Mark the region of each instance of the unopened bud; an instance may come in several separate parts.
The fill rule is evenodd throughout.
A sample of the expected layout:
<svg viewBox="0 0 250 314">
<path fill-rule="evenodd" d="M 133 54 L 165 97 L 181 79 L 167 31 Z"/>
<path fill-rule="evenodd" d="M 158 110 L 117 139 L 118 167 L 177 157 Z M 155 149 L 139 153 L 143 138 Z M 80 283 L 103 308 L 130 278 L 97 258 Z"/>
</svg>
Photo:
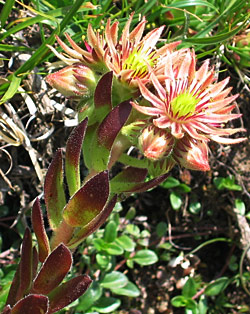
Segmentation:
<svg viewBox="0 0 250 314">
<path fill-rule="evenodd" d="M 147 126 L 142 132 L 142 133 L 139 138 L 139 147 L 142 152 L 143 152 L 144 156 L 153 161 L 160 160 L 165 157 L 167 157 L 170 152 L 172 149 L 174 141 L 174 139 L 171 134 L 167 132 L 164 130 L 159 129 L 153 126 Z"/>
<path fill-rule="evenodd" d="M 199 141 L 186 137 L 177 142 L 176 147 L 175 145 L 173 156 L 176 161 L 179 165 L 183 167 L 191 170 L 206 171 L 210 170 L 209 164 L 208 161 L 208 150 L 207 143 L 203 141 Z"/>
<path fill-rule="evenodd" d="M 96 79 L 94 74 L 92 70 L 85 66 L 79 63 L 75 63 L 47 76 L 46 80 L 52 87 L 56 89 L 66 97 L 76 98 L 89 97 L 93 94 L 96 84 Z"/>
</svg>

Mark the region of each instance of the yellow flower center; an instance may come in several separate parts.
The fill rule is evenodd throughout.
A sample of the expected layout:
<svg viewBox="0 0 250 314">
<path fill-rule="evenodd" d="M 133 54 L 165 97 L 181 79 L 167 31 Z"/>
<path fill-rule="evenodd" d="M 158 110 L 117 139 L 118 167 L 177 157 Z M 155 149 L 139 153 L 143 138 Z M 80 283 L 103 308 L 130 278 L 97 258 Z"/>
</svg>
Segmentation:
<svg viewBox="0 0 250 314">
<path fill-rule="evenodd" d="M 192 114 L 195 112 L 196 104 L 200 101 L 190 94 L 186 92 L 184 93 L 179 95 L 171 101 L 170 105 L 174 116 L 178 115 L 176 116 L 180 117 L 193 115 Z"/>
<path fill-rule="evenodd" d="M 148 55 L 148 51 L 143 51 L 142 53 L 142 48 L 138 49 L 140 50 L 136 50 L 132 51 L 128 58 L 127 58 L 123 64 L 122 69 L 124 70 L 131 69 L 129 70 L 134 70 L 134 72 L 131 76 L 134 78 L 137 77 L 141 78 L 145 76 L 148 72 L 148 66 L 153 67 L 156 61 L 157 57 L 153 56 L 156 54 L 155 53 L 154 51 L 149 54 Z"/>
</svg>

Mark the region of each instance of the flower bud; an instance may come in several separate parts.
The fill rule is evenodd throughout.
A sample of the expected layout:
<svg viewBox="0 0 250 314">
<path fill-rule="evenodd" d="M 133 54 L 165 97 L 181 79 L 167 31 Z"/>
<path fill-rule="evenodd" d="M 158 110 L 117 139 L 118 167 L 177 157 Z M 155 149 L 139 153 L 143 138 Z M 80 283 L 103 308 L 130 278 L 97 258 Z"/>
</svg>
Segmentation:
<svg viewBox="0 0 250 314">
<path fill-rule="evenodd" d="M 208 161 L 208 147 L 206 142 L 193 139 L 186 137 L 182 138 L 184 139 L 178 140 L 178 141 L 174 149 L 173 156 L 173 157 L 179 165 L 183 167 L 191 170 L 206 171 L 210 170 L 210 169 Z"/>
<path fill-rule="evenodd" d="M 174 142 L 174 138 L 171 136 L 172 135 L 164 130 L 159 129 L 153 126 L 148 126 L 143 130 L 141 135 L 140 135 L 138 140 L 139 142 L 139 147 L 142 152 L 143 152 L 144 156 L 153 161 L 160 160 L 165 157 L 167 157 L 170 152 L 172 149 Z"/>
<path fill-rule="evenodd" d="M 93 94 L 96 84 L 96 79 L 94 74 L 92 70 L 85 66 L 79 63 L 75 63 L 47 76 L 46 79 L 51 86 L 56 89 L 66 97 L 77 98 L 89 98 Z"/>
</svg>

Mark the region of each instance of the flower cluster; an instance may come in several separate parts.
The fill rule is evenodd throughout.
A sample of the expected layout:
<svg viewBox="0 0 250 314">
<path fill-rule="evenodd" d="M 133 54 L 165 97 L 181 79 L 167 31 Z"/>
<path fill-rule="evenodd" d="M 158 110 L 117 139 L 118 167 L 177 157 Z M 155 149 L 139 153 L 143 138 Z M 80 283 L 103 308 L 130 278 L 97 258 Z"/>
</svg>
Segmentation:
<svg viewBox="0 0 250 314">
<path fill-rule="evenodd" d="M 175 42 L 163 45 L 160 49 L 156 46 L 162 34 L 164 27 L 155 28 L 143 37 L 146 21 L 144 17 L 131 33 L 130 28 L 133 18 L 133 13 L 125 26 L 119 39 L 119 23 L 108 20 L 103 34 L 94 31 L 91 25 L 88 26 L 87 35 L 86 50 L 82 48 L 74 42 L 70 36 L 65 34 L 71 46 L 67 46 L 61 39 L 57 37 L 58 42 L 65 54 L 58 53 L 53 47 L 49 47 L 58 57 L 68 65 L 65 69 L 47 77 L 47 81 L 54 87 L 66 95 L 73 95 L 83 97 L 89 89 L 93 90 L 93 83 L 103 74 L 112 71 L 114 79 L 113 84 L 112 98 L 114 107 L 118 104 L 115 100 L 117 96 L 121 102 L 132 98 L 133 113 L 121 132 L 123 136 L 128 139 L 139 148 L 148 161 L 149 169 L 157 169 L 156 174 L 168 172 L 176 163 L 189 169 L 205 171 L 209 170 L 208 155 L 208 142 L 211 140 L 224 144 L 240 143 L 244 138 L 231 139 L 224 137 L 245 130 L 241 128 L 224 128 L 224 124 L 233 119 L 239 118 L 241 114 L 232 114 L 231 112 L 235 107 L 234 101 L 238 95 L 229 96 L 231 88 L 225 88 L 228 83 L 229 77 L 217 83 L 214 69 L 209 66 L 209 62 L 207 59 L 198 70 L 195 52 L 189 49 L 175 49 L 180 42 Z M 57 77 L 57 82 L 53 81 L 53 75 Z"/>
<path fill-rule="evenodd" d="M 193 170 L 209 170 L 208 157 L 208 149 L 207 144 L 209 140 L 213 140 L 219 143 L 226 144 L 240 143 L 244 138 L 232 139 L 224 137 L 245 130 L 241 128 L 221 128 L 228 121 L 241 117 L 241 114 L 231 114 L 236 105 L 231 103 L 237 98 L 237 95 L 227 97 L 231 90 L 231 88 L 224 89 L 230 79 L 227 78 L 220 82 L 215 82 L 214 70 L 209 68 L 209 60 L 205 61 L 200 68 L 196 71 L 196 59 L 193 51 L 187 49 L 185 57 L 177 63 L 175 56 L 176 52 L 167 54 L 164 72 L 165 79 L 162 83 L 152 71 L 150 78 L 153 86 L 151 90 L 138 80 L 141 95 L 148 101 L 148 106 L 141 106 L 140 103 L 132 102 L 133 107 L 138 111 L 148 116 L 146 127 L 142 131 L 138 141 L 145 143 L 141 145 L 144 155 L 148 158 L 154 160 L 159 160 L 170 156 L 180 165 Z M 165 147 L 162 151 L 158 146 Z"/>
</svg>

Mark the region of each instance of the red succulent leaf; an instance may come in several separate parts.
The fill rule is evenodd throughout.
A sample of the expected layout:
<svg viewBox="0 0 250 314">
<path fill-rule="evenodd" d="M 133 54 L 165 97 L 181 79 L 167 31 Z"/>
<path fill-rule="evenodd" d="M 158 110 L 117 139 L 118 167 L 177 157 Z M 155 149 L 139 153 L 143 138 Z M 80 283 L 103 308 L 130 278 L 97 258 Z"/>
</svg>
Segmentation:
<svg viewBox="0 0 250 314">
<path fill-rule="evenodd" d="M 64 278 L 68 272 L 71 266 L 72 262 L 72 256 L 69 250 L 64 244 L 60 244 L 56 249 L 52 251 L 45 261 L 40 270 L 34 282 L 32 292 L 46 295 L 58 286 Z"/>
<path fill-rule="evenodd" d="M 19 264 L 16 271 L 13 279 L 11 285 L 8 295 L 7 299 L 6 304 L 7 305 L 13 306 L 18 300 L 17 298 L 17 294 L 20 282 L 20 264 Z"/>
<path fill-rule="evenodd" d="M 39 256 L 39 261 L 42 262 L 46 259 L 50 252 L 50 247 L 48 238 L 45 230 L 43 217 L 39 199 L 37 198 L 34 203 L 33 205 L 32 212 L 32 224 L 37 240 L 38 244 Z"/>
<path fill-rule="evenodd" d="M 35 247 L 33 247 L 33 252 L 32 259 L 33 257 L 32 264 L 32 280 L 36 277 L 37 271 L 39 260 L 38 252 L 37 251 Z"/>
<path fill-rule="evenodd" d="M 116 180 L 122 182 L 134 182 L 136 183 L 144 181 L 147 175 L 148 171 L 148 170 L 144 168 L 128 167 L 126 168 L 116 176 L 115 176 L 113 180 L 116 181 Z"/>
<path fill-rule="evenodd" d="M 98 129 L 98 139 L 99 145 L 103 146 L 109 150 L 111 149 L 114 141 L 119 132 L 127 120 L 132 108 L 130 101 L 124 101 L 113 109 L 106 117 L 101 124 Z"/>
<path fill-rule="evenodd" d="M 62 211 L 66 203 L 63 186 L 63 171 L 62 152 L 60 148 L 56 153 L 48 169 L 47 174 L 45 178 L 44 189 L 44 197 L 48 215 L 48 220 L 49 218 L 50 225 L 53 230 L 57 228 L 61 222 L 62 218 Z"/>
<path fill-rule="evenodd" d="M 11 310 L 11 314 L 43 314 L 47 313 L 48 307 L 48 299 L 46 296 L 40 295 L 32 295 L 32 294 L 22 299 L 17 303 L 15 305 Z"/>
<path fill-rule="evenodd" d="M 20 280 L 19 287 L 17 292 L 17 296 L 16 300 L 20 300 L 24 295 L 28 293 L 31 287 L 31 285 L 33 277 L 33 257 L 32 242 L 32 238 L 30 230 L 26 228 L 24 235 L 21 252 L 20 267 Z"/>
<path fill-rule="evenodd" d="M 6 305 L 8 306 L 5 306 L 1 314 L 11 314 L 11 309 L 10 305 Z"/>
<path fill-rule="evenodd" d="M 72 195 L 80 188 L 80 183 L 81 185 L 79 166 L 80 168 L 80 157 L 83 141 L 83 140 L 87 126 L 88 119 L 87 118 L 84 120 L 73 130 L 68 139 L 66 147 L 65 162 L 65 169 L 66 177 L 71 196 Z"/>
<path fill-rule="evenodd" d="M 80 297 L 89 287 L 92 281 L 89 276 L 85 275 L 81 275 L 66 282 L 62 284 L 51 292 L 48 297 L 49 297 L 50 304 L 48 314 L 54 313 L 62 309 L 69 304 Z"/>
<path fill-rule="evenodd" d="M 67 244 L 69 248 L 73 248 L 77 246 L 82 240 L 91 234 L 99 228 L 106 220 L 111 213 L 115 205 L 117 200 L 117 196 L 114 196 L 107 204 L 103 210 L 101 211 L 99 215 L 94 218 L 90 223 L 82 228 L 72 237 L 71 241 Z"/>
<path fill-rule="evenodd" d="M 107 171 L 103 171 L 90 179 L 81 189 L 77 191 L 69 201 L 65 207 L 63 215 L 64 219 L 68 225 L 75 227 L 85 226 L 101 212 L 107 201 L 109 196 L 109 186 L 108 173 Z"/>
<path fill-rule="evenodd" d="M 138 184 L 132 188 L 125 192 L 135 193 L 144 192 L 155 187 L 164 181 L 169 175 L 169 173 L 162 175 L 155 178 L 146 182 L 143 182 Z"/>
<path fill-rule="evenodd" d="M 148 172 L 148 170 L 143 168 L 127 167 L 121 172 L 112 179 L 110 183 L 111 185 L 111 191 L 114 193 L 119 193 L 129 191 L 137 187 L 139 182 L 139 184 L 143 184 Z"/>
<path fill-rule="evenodd" d="M 96 108 L 98 108 L 107 105 L 112 109 L 111 95 L 112 83 L 113 76 L 113 72 L 111 71 L 102 76 L 97 85 L 96 88 L 94 96 L 94 100 Z"/>
</svg>

